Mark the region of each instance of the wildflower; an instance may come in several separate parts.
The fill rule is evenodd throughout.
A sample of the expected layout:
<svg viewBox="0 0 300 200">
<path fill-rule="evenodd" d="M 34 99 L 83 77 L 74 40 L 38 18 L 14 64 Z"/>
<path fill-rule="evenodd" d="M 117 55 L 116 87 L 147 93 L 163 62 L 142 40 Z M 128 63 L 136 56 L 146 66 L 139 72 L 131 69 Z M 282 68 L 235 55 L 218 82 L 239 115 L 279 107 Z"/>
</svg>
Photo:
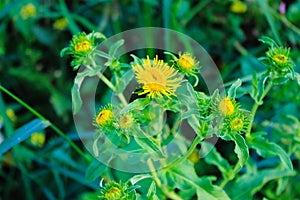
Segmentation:
<svg viewBox="0 0 300 200">
<path fill-rule="evenodd" d="M 199 161 L 199 157 L 198 153 L 200 153 L 196 150 L 194 150 L 188 158 L 192 163 L 197 163 Z"/>
<path fill-rule="evenodd" d="M 227 116 L 231 116 L 234 112 L 235 111 L 235 107 L 233 102 L 230 98 L 226 97 L 224 98 L 219 102 L 218 107 L 219 112 L 223 115 L 227 117 Z"/>
<path fill-rule="evenodd" d="M 286 3 L 282 1 L 280 4 L 279 9 L 280 14 L 284 15 L 286 12 Z"/>
<path fill-rule="evenodd" d="M 116 181 L 111 181 L 104 187 L 101 188 L 100 191 L 101 196 L 99 196 L 100 199 L 109 200 L 128 200 L 132 199 L 134 195 L 133 190 L 135 190 L 131 187 L 127 187 L 129 186 L 125 183 L 124 184 L 120 181 L 119 183 L 114 182 Z M 101 183 L 100 185 L 102 185 Z"/>
<path fill-rule="evenodd" d="M 23 6 L 20 11 L 20 13 L 21 17 L 25 20 L 32 17 L 36 16 L 36 8 L 32 3 L 28 3 L 28 4 Z"/>
<path fill-rule="evenodd" d="M 247 11 L 247 7 L 246 3 L 243 2 L 239 0 L 236 0 L 231 4 L 230 9 L 232 12 L 240 14 L 241 13 L 245 13 Z"/>
<path fill-rule="evenodd" d="M 292 67 L 294 65 L 289 56 L 290 52 L 290 50 L 289 48 L 279 47 L 271 47 L 266 53 L 267 57 L 268 57 L 273 68 L 276 72 L 283 73 L 287 72 L 291 66 Z"/>
<path fill-rule="evenodd" d="M 240 117 L 236 117 L 231 120 L 229 125 L 231 130 L 234 131 L 241 131 L 243 128 L 244 124 L 243 119 L 239 118 Z"/>
<path fill-rule="evenodd" d="M 295 65 L 290 57 L 290 48 L 279 46 L 276 42 L 271 39 L 267 37 L 261 37 L 260 41 L 269 45 L 270 46 L 267 52 L 265 57 L 261 57 L 260 60 L 268 67 L 267 71 L 272 75 L 273 81 L 277 80 L 276 81 L 277 84 L 282 83 L 290 78 L 294 78 L 294 70 L 293 68 Z"/>
<path fill-rule="evenodd" d="M 170 99 L 171 99 L 171 96 L 176 96 L 175 91 L 180 85 L 181 77 L 176 77 L 178 71 L 171 67 L 162 60 L 158 60 L 158 55 L 154 59 L 152 63 L 150 60 L 148 55 L 147 59 L 143 61 L 142 65 L 138 64 L 132 66 L 135 72 L 138 83 L 143 84 L 143 92 L 139 93 L 139 95 L 147 94 L 149 98 L 160 97 L 162 99 L 163 95 Z"/>
<path fill-rule="evenodd" d="M 44 133 L 40 132 L 36 132 L 32 134 L 30 138 L 31 144 L 38 147 L 42 147 L 44 146 L 45 140 L 46 138 Z"/>
<path fill-rule="evenodd" d="M 58 30 L 62 31 L 63 30 L 67 27 L 68 23 L 68 20 L 65 18 L 59 18 L 61 19 L 57 19 L 53 24 L 53 27 Z"/>
<path fill-rule="evenodd" d="M 113 121 L 114 117 L 113 113 L 112 112 L 110 105 L 109 107 L 103 108 L 98 114 L 95 120 L 97 125 L 100 125 L 98 126 L 103 127 L 111 125 Z"/>
<path fill-rule="evenodd" d="M 197 67 L 199 63 L 200 62 L 197 62 L 195 58 L 194 59 L 190 53 L 186 53 L 182 54 L 180 52 L 179 57 L 177 61 L 177 64 L 179 68 L 179 70 L 183 72 L 187 75 L 191 75 L 196 73 L 197 71 Z"/>
<path fill-rule="evenodd" d="M 79 68 L 82 64 L 86 64 L 87 65 L 91 63 L 90 57 L 96 48 L 97 44 L 96 39 L 100 39 L 105 37 L 100 33 L 94 33 L 86 34 L 85 32 L 81 32 L 76 35 L 74 35 L 70 43 L 69 47 L 64 48 L 61 52 L 61 57 L 65 54 L 69 54 L 73 56 L 73 59 L 71 63 L 71 66 L 73 66 L 75 70 Z"/>
<path fill-rule="evenodd" d="M 121 129 L 128 129 L 132 127 L 135 120 L 133 117 L 134 116 L 130 113 L 128 113 L 122 116 L 121 117 L 119 121 L 119 125 Z"/>
<path fill-rule="evenodd" d="M 16 120 L 16 116 L 13 110 L 14 109 L 9 108 L 6 110 L 6 114 L 9 119 L 13 122 L 17 121 Z"/>
</svg>

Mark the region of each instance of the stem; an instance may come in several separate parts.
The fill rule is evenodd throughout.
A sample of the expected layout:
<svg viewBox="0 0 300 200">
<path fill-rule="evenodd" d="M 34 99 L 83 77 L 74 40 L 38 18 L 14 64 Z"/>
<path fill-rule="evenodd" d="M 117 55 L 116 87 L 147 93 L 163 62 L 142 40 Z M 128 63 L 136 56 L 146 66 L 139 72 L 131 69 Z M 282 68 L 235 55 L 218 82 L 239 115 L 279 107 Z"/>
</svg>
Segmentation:
<svg viewBox="0 0 300 200">
<path fill-rule="evenodd" d="M 100 79 L 102 81 L 114 92 L 118 91 L 117 90 L 115 86 L 100 72 L 98 72 L 97 75 Z M 127 106 L 128 104 L 123 94 L 124 93 L 118 93 L 117 95 L 121 102 L 124 106 Z M 92 60 L 93 62 L 93 66 L 96 67 L 97 65 L 94 60 Z"/>
<path fill-rule="evenodd" d="M 171 191 L 169 191 L 167 187 L 166 188 L 164 184 L 163 186 L 157 175 L 153 164 L 150 158 L 147 161 L 148 166 L 153 177 L 155 182 L 156 182 L 157 186 L 161 189 L 164 194 L 171 199 L 176 200 L 182 200 L 182 198 L 178 196 L 175 192 Z"/>
<path fill-rule="evenodd" d="M 88 161 L 91 161 L 90 157 L 85 154 L 71 139 L 67 137 L 63 131 L 62 131 L 56 126 L 53 123 L 49 122 L 50 123 L 49 127 L 54 130 L 57 134 L 67 141 L 74 150 L 82 156 Z M 8 90 L 1 85 L 0 86 L 0 90 L 1 90 L 7 94 L 15 100 L 21 105 L 31 112 L 31 113 L 39 118 L 44 121 L 49 121 L 41 114 L 37 111 L 22 100 L 16 96 Z"/>
<path fill-rule="evenodd" d="M 234 168 L 231 172 L 229 178 L 225 179 L 223 179 L 219 186 L 223 188 L 229 181 L 233 179 L 238 172 L 240 168 L 239 162 L 238 164 L 237 162 Z"/>
<path fill-rule="evenodd" d="M 259 105 L 256 101 L 251 111 L 251 118 L 246 134 L 246 136 L 250 134 L 251 132 L 251 128 L 252 130 L 253 123 L 257 109 L 258 109 Z M 268 93 L 272 86 L 272 81 L 270 81 L 266 87 L 262 95 L 258 101 L 259 102 L 261 102 L 266 95 Z"/>
<path fill-rule="evenodd" d="M 164 169 L 168 169 L 175 166 L 180 163 L 184 160 L 186 160 L 191 154 L 194 150 L 201 139 L 199 135 L 197 135 L 194 139 L 188 150 L 184 153 L 185 154 L 173 162 L 168 165 L 162 168 Z"/>
<path fill-rule="evenodd" d="M 116 88 L 103 74 L 99 72 L 98 74 L 97 72 L 97 75 L 100 79 L 102 81 L 114 92 L 116 92 Z M 123 105 L 126 106 L 128 104 L 123 94 L 124 93 L 118 93 L 117 95 Z"/>
<path fill-rule="evenodd" d="M 267 94 L 270 90 L 272 86 L 272 80 L 271 80 L 266 87 L 259 100 L 253 105 L 251 112 L 251 118 L 246 134 L 246 138 L 249 134 L 250 135 L 252 127 L 256 112 L 259 106 L 259 104 L 257 102 L 261 102 L 263 99 Z M 220 182 L 220 187 L 222 187 L 223 188 L 229 181 L 233 179 L 240 169 L 240 163 L 236 163 L 235 167 L 234 168 L 231 172 L 229 177 L 227 179 L 223 179 L 221 183 Z"/>
</svg>

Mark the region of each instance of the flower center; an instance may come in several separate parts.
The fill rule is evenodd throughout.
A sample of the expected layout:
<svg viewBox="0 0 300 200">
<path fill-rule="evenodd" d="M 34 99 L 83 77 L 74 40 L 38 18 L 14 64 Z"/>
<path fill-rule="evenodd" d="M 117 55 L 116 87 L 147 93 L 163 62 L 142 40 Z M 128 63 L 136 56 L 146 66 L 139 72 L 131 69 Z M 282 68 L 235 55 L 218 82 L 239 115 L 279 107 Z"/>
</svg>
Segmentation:
<svg viewBox="0 0 300 200">
<path fill-rule="evenodd" d="M 282 54 L 278 54 L 273 56 L 273 60 L 278 63 L 285 63 L 287 61 L 287 57 L 284 55 Z"/>
<path fill-rule="evenodd" d="M 241 119 L 237 117 L 238 118 L 234 118 L 231 122 L 230 120 L 230 126 L 231 130 L 238 131 L 242 130 L 243 126 L 243 123 L 242 119 Z"/>
<path fill-rule="evenodd" d="M 166 87 L 162 85 L 157 83 L 146 83 L 144 87 L 152 91 L 163 91 L 165 88 Z"/>
<path fill-rule="evenodd" d="M 110 122 L 113 118 L 114 117 L 112 112 L 110 110 L 104 109 L 106 110 L 102 110 L 98 115 L 96 119 L 97 124 L 102 125 L 104 125 Z"/>
<path fill-rule="evenodd" d="M 234 107 L 232 101 L 227 97 L 223 99 L 222 99 L 220 103 L 219 104 L 219 110 L 223 115 L 227 116 L 231 116 L 234 112 Z"/>
<path fill-rule="evenodd" d="M 120 199 L 121 195 L 121 191 L 120 189 L 116 187 L 113 187 L 111 188 L 106 192 L 104 196 L 105 196 L 106 199 L 111 200 L 115 200 Z"/>
<path fill-rule="evenodd" d="M 84 42 L 81 42 L 75 45 L 75 51 L 80 52 L 84 51 L 88 51 L 89 50 L 91 46 L 90 42 L 86 41 L 82 41 Z"/>
<path fill-rule="evenodd" d="M 156 70 L 153 67 L 150 71 L 149 69 L 149 75 L 150 75 L 147 82 L 150 83 L 154 82 L 161 85 L 165 85 L 166 83 L 166 77 L 161 74 Z"/>
</svg>

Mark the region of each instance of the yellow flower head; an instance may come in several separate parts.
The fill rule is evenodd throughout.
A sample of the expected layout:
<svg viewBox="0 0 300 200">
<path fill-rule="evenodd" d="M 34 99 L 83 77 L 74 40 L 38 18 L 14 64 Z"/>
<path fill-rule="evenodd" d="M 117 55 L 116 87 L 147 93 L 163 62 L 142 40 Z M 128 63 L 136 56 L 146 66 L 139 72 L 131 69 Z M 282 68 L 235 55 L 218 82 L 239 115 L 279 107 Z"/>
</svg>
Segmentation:
<svg viewBox="0 0 300 200">
<path fill-rule="evenodd" d="M 99 196 L 100 199 L 107 200 L 118 200 L 135 199 L 132 194 L 133 194 L 133 191 L 131 190 L 130 189 L 126 183 L 125 184 L 120 181 L 119 183 L 114 182 L 116 181 L 111 181 L 104 187 L 101 186 L 100 192 L 101 196 Z M 100 185 L 102 185 L 101 182 Z"/>
<path fill-rule="evenodd" d="M 31 17 L 37 16 L 36 15 L 36 7 L 31 3 L 28 4 L 22 7 L 20 13 L 21 17 L 25 20 Z"/>
<path fill-rule="evenodd" d="M 13 122 L 16 121 L 17 118 L 15 114 L 13 109 L 9 108 L 6 110 L 6 114 L 9 119 Z"/>
<path fill-rule="evenodd" d="M 218 106 L 218 108 L 221 114 L 225 116 L 231 116 L 234 112 L 235 108 L 233 103 L 231 99 L 227 97 L 226 97 L 224 98 L 223 98 L 220 102 Z"/>
<path fill-rule="evenodd" d="M 143 61 L 142 65 L 138 64 L 132 66 L 136 74 L 136 78 L 139 84 L 143 84 L 143 92 L 139 93 L 139 95 L 147 94 L 151 98 L 158 97 L 162 98 L 163 95 L 170 99 L 172 96 L 176 96 L 175 91 L 180 85 L 181 77 L 176 77 L 178 71 L 171 67 L 166 63 L 162 60 L 158 60 L 158 55 L 154 59 L 152 63 L 150 60 L 148 55 L 147 59 Z"/>
<path fill-rule="evenodd" d="M 194 58 L 192 57 L 190 53 L 185 53 L 181 55 L 180 55 L 178 60 L 178 64 L 180 68 L 184 71 L 190 72 L 191 71 L 194 69 L 196 62 Z"/>
<path fill-rule="evenodd" d="M 78 43 L 74 46 L 75 51 L 80 52 L 89 51 L 91 47 L 91 46 L 90 42 L 86 40 L 87 41 L 83 41 Z"/>
<path fill-rule="evenodd" d="M 68 24 L 68 20 L 65 18 L 59 18 L 61 19 L 57 19 L 53 24 L 53 27 L 58 30 L 62 30 L 61 31 L 65 29 L 66 28 Z"/>
<path fill-rule="evenodd" d="M 111 187 L 113 188 L 108 189 L 104 195 L 105 198 L 109 200 L 113 200 L 116 199 L 116 200 L 121 198 L 122 196 L 121 190 L 120 189 L 116 187 Z"/>
<path fill-rule="evenodd" d="M 235 0 L 231 5 L 230 10 L 235 13 L 245 13 L 247 11 L 247 7 L 246 3 L 243 2 L 239 0 Z"/>
<path fill-rule="evenodd" d="M 96 123 L 102 127 L 106 126 L 110 124 L 111 124 L 112 120 L 113 120 L 114 116 L 110 108 L 105 108 L 103 109 L 99 112 L 99 113 L 96 118 Z"/>
<path fill-rule="evenodd" d="M 240 117 L 236 117 L 232 119 L 229 124 L 231 130 L 236 131 L 241 131 L 243 128 L 244 124 L 243 119 L 239 118 Z"/>
<path fill-rule="evenodd" d="M 199 152 L 196 150 L 194 150 L 188 158 L 192 163 L 197 163 L 199 160 Z"/>
<path fill-rule="evenodd" d="M 124 129 L 128 129 L 131 128 L 134 123 L 135 120 L 134 119 L 132 115 L 133 114 L 126 114 L 122 116 L 119 121 L 120 128 Z"/>
<path fill-rule="evenodd" d="M 31 143 L 35 146 L 39 147 L 43 147 L 44 146 L 45 140 L 46 138 L 44 133 L 38 132 L 36 132 L 32 134 L 30 138 Z"/>
</svg>

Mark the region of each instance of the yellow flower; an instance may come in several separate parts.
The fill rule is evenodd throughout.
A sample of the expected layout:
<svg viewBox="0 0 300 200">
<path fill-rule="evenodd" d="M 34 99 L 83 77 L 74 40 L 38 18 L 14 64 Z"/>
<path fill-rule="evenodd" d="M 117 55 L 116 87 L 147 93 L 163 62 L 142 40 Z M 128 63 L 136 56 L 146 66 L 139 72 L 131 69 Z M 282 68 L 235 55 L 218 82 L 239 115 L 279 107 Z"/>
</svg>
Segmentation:
<svg viewBox="0 0 300 200">
<path fill-rule="evenodd" d="M 116 200 L 121 198 L 122 196 L 121 190 L 120 189 L 116 187 L 113 187 L 107 190 L 104 196 L 104 197 L 109 200 Z"/>
<path fill-rule="evenodd" d="M 99 113 L 96 118 L 96 123 L 102 127 L 103 127 L 110 124 L 112 121 L 114 117 L 113 113 L 112 113 L 111 109 L 105 108 L 106 109 L 102 109 Z"/>
<path fill-rule="evenodd" d="M 36 15 L 36 7 L 31 3 L 28 4 L 22 7 L 20 13 L 21 17 L 25 20 L 31 17 L 37 16 Z"/>
<path fill-rule="evenodd" d="M 68 24 L 68 20 L 65 18 L 62 18 L 58 19 L 54 22 L 53 27 L 58 30 L 62 30 L 61 31 L 65 29 L 66 28 Z"/>
<path fill-rule="evenodd" d="M 218 106 L 218 108 L 221 114 L 225 116 L 231 116 L 234 112 L 235 109 L 232 101 L 227 97 L 223 98 L 220 102 Z"/>
<path fill-rule="evenodd" d="M 89 41 L 85 40 L 87 41 L 83 41 L 78 43 L 74 46 L 74 48 L 76 52 L 80 52 L 89 51 L 91 49 L 91 45 Z"/>
<path fill-rule="evenodd" d="M 183 70 L 190 71 L 195 67 L 195 59 L 190 55 L 192 54 L 186 53 L 185 53 L 179 57 L 178 62 L 179 65 Z"/>
<path fill-rule="evenodd" d="M 122 116 L 119 121 L 120 128 L 124 129 L 128 129 L 131 128 L 134 122 L 134 118 L 133 118 L 132 114 L 126 114 Z"/>
<path fill-rule="evenodd" d="M 45 140 L 46 138 L 44 133 L 38 132 L 36 132 L 32 134 L 30 140 L 33 145 L 39 147 L 43 147 L 45 142 Z"/>
<path fill-rule="evenodd" d="M 16 121 L 16 116 L 13 110 L 9 108 L 6 110 L 6 114 L 8 117 L 12 122 Z"/>
<path fill-rule="evenodd" d="M 188 158 L 192 163 L 197 163 L 199 161 L 199 157 L 198 153 L 200 153 L 196 150 L 194 150 Z"/>
<path fill-rule="evenodd" d="M 247 11 L 247 7 L 246 3 L 243 2 L 239 0 L 235 0 L 231 5 L 230 10 L 235 13 L 245 13 Z"/>
<path fill-rule="evenodd" d="M 143 84 L 143 92 L 139 93 L 139 95 L 147 94 L 149 98 L 153 98 L 157 96 L 161 98 L 165 95 L 169 100 L 172 96 L 176 96 L 175 91 L 180 85 L 181 77 L 176 77 L 178 71 L 171 67 L 162 60 L 158 60 L 158 56 L 155 57 L 152 63 L 151 62 L 148 55 L 147 59 L 143 61 L 142 65 L 137 64 L 132 66 L 135 72 L 138 83 Z"/>
<path fill-rule="evenodd" d="M 241 131 L 243 129 L 244 123 L 242 119 L 238 117 L 235 117 L 235 118 L 231 120 L 229 125 L 231 130 L 236 131 Z"/>
</svg>

